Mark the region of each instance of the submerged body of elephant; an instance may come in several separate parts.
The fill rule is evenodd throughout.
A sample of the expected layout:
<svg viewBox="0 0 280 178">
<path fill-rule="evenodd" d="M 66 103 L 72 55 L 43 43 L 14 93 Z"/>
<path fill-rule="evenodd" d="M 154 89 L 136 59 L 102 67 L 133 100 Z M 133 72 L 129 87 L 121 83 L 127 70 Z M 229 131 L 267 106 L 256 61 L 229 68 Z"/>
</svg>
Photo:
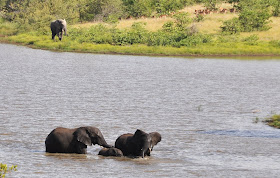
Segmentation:
<svg viewBox="0 0 280 178">
<path fill-rule="evenodd" d="M 121 150 L 116 148 L 103 148 L 99 151 L 98 155 L 107 156 L 114 156 L 119 157 L 123 156 L 123 154 Z"/>
<path fill-rule="evenodd" d="M 64 30 L 64 34 L 67 35 L 66 30 L 67 32 L 67 24 L 65 19 L 61 20 L 63 19 L 57 19 L 59 20 L 52 21 L 50 25 L 52 33 L 52 39 L 54 40 L 56 35 L 58 36 L 59 40 L 62 40 L 63 32 Z"/>
<path fill-rule="evenodd" d="M 46 151 L 46 152 L 53 153 L 72 153 L 85 154 L 87 151 L 87 146 L 89 146 L 97 144 L 104 147 L 109 148 L 113 147 L 109 145 L 108 145 L 99 129 L 95 127 L 91 127 L 87 126 L 88 127 L 81 127 L 73 129 L 71 129 L 59 127 L 53 130 L 47 137 L 45 141 Z"/>
<path fill-rule="evenodd" d="M 122 151 L 124 156 L 130 156 L 137 157 L 141 156 L 143 158 L 146 156 L 150 156 L 150 154 L 153 148 L 157 143 L 161 141 L 161 136 L 158 132 L 146 133 L 143 131 L 138 129 L 134 134 L 130 133 L 126 134 L 124 134 L 118 137 L 115 143 L 115 147 L 121 150 Z"/>
</svg>

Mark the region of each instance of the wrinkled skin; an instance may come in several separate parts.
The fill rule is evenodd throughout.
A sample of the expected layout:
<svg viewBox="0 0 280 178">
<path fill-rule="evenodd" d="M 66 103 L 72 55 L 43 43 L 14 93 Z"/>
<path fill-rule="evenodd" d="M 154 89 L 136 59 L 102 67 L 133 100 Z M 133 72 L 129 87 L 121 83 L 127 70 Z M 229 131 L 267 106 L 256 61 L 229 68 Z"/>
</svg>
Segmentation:
<svg viewBox="0 0 280 178">
<path fill-rule="evenodd" d="M 139 156 L 143 158 L 146 156 L 150 156 L 150 154 L 153 148 L 157 143 L 161 141 L 161 136 L 159 133 L 155 132 L 149 133 L 149 134 L 144 132 L 144 131 L 138 129 L 134 134 L 128 133 L 129 134 L 124 134 L 118 137 L 115 143 L 115 147 L 121 150 L 122 151 L 124 156 L 128 156 L 139 157 Z"/>
<path fill-rule="evenodd" d="M 67 35 L 66 31 L 67 31 L 66 25 L 67 26 L 65 19 L 64 20 L 60 19 L 57 20 L 53 21 L 52 21 L 50 25 L 52 33 L 52 38 L 54 41 L 56 34 L 61 42 L 63 34 L 63 30 L 64 32 L 64 34 Z"/>
<path fill-rule="evenodd" d="M 113 147 L 109 145 L 108 145 L 99 129 L 95 127 L 91 127 L 87 126 L 89 127 L 81 127 L 73 129 L 71 129 L 59 127 L 53 130 L 47 137 L 45 141 L 46 151 L 46 152 L 53 153 L 71 153 L 86 154 L 87 150 L 87 146 L 89 146 L 97 144 L 104 147 L 109 148 Z"/>
<path fill-rule="evenodd" d="M 121 150 L 116 148 L 103 148 L 99 151 L 98 155 L 107 156 L 114 156 L 119 157 L 123 156 L 123 154 Z"/>
</svg>

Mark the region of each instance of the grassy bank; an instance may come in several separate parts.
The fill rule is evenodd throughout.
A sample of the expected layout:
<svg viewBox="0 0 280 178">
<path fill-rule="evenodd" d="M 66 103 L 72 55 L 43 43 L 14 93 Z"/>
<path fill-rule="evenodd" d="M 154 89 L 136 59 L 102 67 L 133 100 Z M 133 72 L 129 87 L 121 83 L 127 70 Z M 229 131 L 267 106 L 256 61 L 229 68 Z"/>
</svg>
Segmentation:
<svg viewBox="0 0 280 178">
<path fill-rule="evenodd" d="M 280 115 L 275 114 L 275 115 L 272 116 L 268 118 L 266 118 L 264 122 L 266 122 L 268 125 L 279 129 L 280 127 Z"/>
<path fill-rule="evenodd" d="M 168 46 L 150 46 L 138 44 L 132 45 L 121 46 L 117 45 L 103 44 L 96 44 L 85 42 L 80 42 L 66 37 L 61 41 L 52 41 L 49 35 L 36 35 L 36 33 L 22 33 L 12 36 L 0 36 L 0 42 L 14 43 L 28 46 L 34 48 L 44 49 L 58 51 L 84 52 L 95 53 L 119 54 L 140 55 L 153 55 L 176 56 L 191 56 L 195 55 L 216 56 L 222 55 L 229 56 L 262 56 L 275 55 L 280 56 L 280 43 L 276 42 L 259 42 L 254 44 L 243 42 L 215 42 L 202 44 L 194 46 L 186 47 L 180 47 L 180 48 Z"/>
<path fill-rule="evenodd" d="M 19 30 L 16 25 L 0 19 L 0 42 L 14 43 L 35 48 L 59 51 L 84 52 L 95 53 L 118 54 L 141 55 L 187 56 L 280 56 L 280 30 L 279 32 L 280 17 L 272 17 L 270 23 L 271 28 L 267 31 L 241 33 L 237 35 L 222 35 L 220 26 L 223 24 L 223 21 L 236 17 L 236 13 L 229 13 L 227 14 L 209 14 L 204 16 L 203 20 L 193 22 L 189 25 L 195 28 L 196 33 L 189 31 L 190 35 L 186 35 L 181 31 L 177 31 L 173 29 L 167 32 L 163 29 L 164 24 L 170 22 L 174 23 L 175 19 L 170 17 L 160 18 L 151 18 L 125 19 L 121 20 L 116 24 L 106 24 L 102 22 L 89 22 L 81 24 L 68 24 L 68 30 L 69 36 L 65 36 L 62 41 L 55 41 L 51 40 L 51 33 L 48 26 L 42 31 L 34 31 L 28 32 Z M 203 9 L 203 5 L 196 5 L 180 10 L 190 14 L 190 18 L 194 18 L 194 9 Z"/>
</svg>

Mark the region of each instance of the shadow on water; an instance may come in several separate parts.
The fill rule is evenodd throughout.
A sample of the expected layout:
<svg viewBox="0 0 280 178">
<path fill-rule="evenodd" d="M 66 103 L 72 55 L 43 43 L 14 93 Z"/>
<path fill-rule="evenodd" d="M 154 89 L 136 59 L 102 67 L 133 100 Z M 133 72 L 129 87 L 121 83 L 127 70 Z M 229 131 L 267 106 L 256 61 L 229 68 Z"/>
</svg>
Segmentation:
<svg viewBox="0 0 280 178">
<path fill-rule="evenodd" d="M 203 134 L 220 135 L 232 136 L 239 137 L 250 137 L 267 138 L 280 138 L 280 131 L 276 130 L 269 131 L 257 130 L 212 130 L 208 131 L 196 131 L 199 133 Z"/>
</svg>

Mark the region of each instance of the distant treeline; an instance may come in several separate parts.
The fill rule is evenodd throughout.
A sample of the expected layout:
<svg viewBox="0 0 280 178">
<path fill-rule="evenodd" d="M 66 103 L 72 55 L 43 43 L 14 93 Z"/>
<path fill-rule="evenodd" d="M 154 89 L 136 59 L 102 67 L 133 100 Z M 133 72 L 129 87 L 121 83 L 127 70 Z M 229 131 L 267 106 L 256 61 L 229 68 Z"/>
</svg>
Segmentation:
<svg viewBox="0 0 280 178">
<path fill-rule="evenodd" d="M 71 23 L 75 23 L 85 21 L 89 21 L 100 20 L 110 22 L 115 22 L 119 19 L 133 17 L 137 18 L 142 17 L 155 17 L 163 15 L 167 15 L 181 9 L 187 5 L 198 3 L 204 3 L 205 8 L 212 9 L 218 8 L 218 4 L 225 2 L 231 3 L 240 10 L 248 9 L 248 13 L 245 15 L 251 15 L 251 13 L 267 13 L 259 20 L 267 19 L 267 16 L 271 15 L 278 16 L 280 12 L 280 0 L 0 0 L 0 16 L 7 20 L 19 23 L 22 28 L 27 28 L 34 27 L 38 29 L 45 26 L 52 20 L 62 18 Z M 232 25 L 233 22 L 229 22 L 227 26 Z"/>
<path fill-rule="evenodd" d="M 137 17 L 145 16 L 147 17 L 154 16 L 158 16 L 164 14 L 168 14 L 184 7 L 187 5 L 199 2 L 202 0 L 132 0 L 43 0 L 1 0 L 0 5 L 1 15 L 7 19 L 12 20 L 18 20 L 18 18 L 24 18 L 30 22 L 34 21 L 38 21 L 38 18 L 44 20 L 62 18 L 67 18 L 67 20 L 71 22 L 86 21 L 99 20 L 112 21 L 116 20 L 120 18 Z"/>
</svg>

